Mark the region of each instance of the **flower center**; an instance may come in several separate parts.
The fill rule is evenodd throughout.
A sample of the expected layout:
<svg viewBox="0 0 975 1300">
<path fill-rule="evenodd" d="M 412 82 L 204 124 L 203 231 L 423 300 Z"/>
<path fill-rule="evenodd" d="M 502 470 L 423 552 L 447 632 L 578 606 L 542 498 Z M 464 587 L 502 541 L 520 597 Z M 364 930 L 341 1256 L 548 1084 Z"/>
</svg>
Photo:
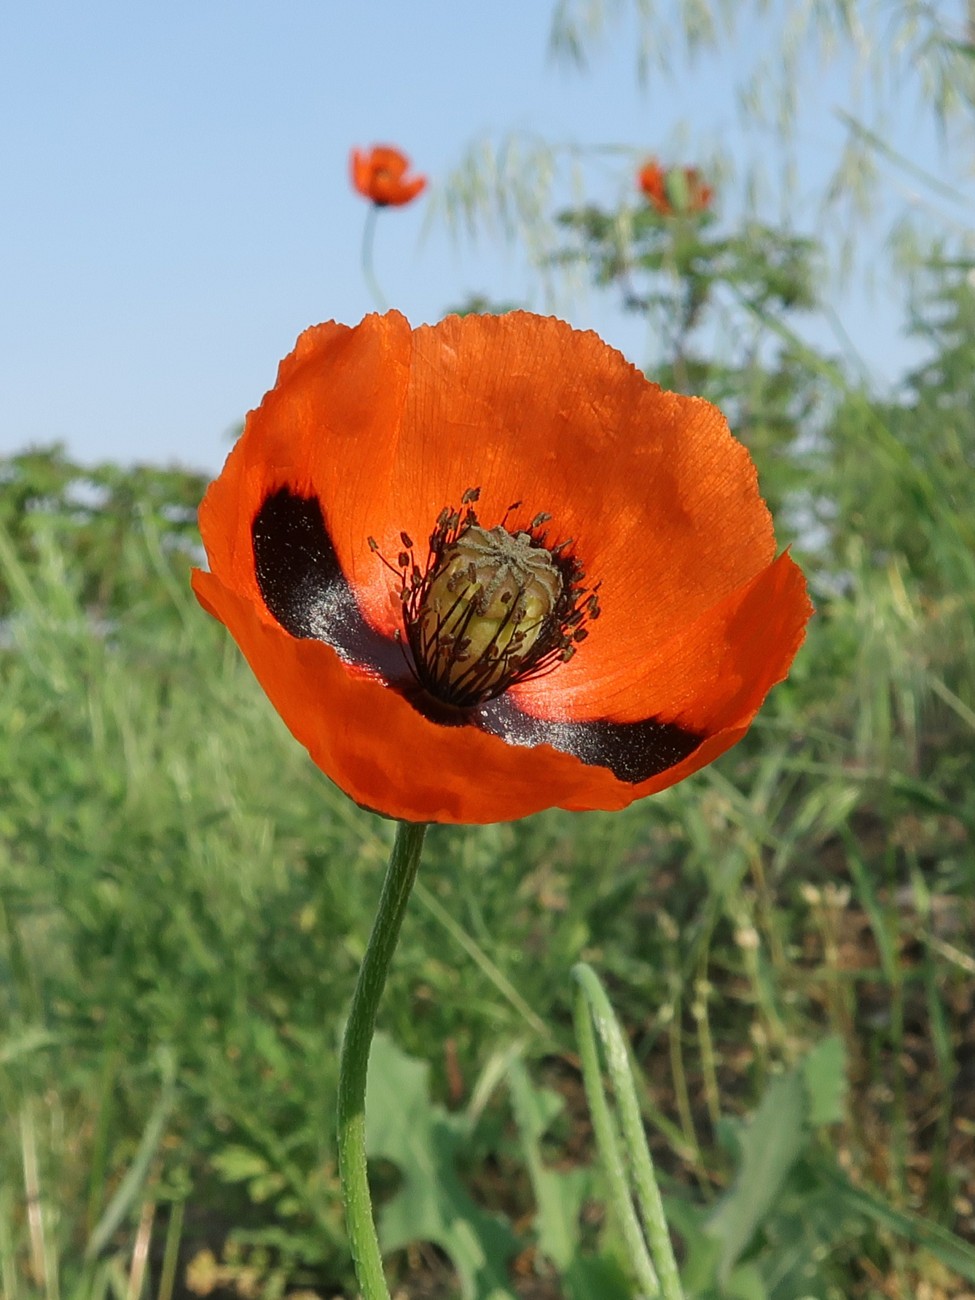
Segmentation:
<svg viewBox="0 0 975 1300">
<path fill-rule="evenodd" d="M 532 547 L 529 533 L 511 534 L 499 526 L 489 531 L 472 524 L 444 552 L 420 604 L 411 644 L 431 673 L 439 694 L 448 697 L 458 692 L 464 694 L 475 681 L 478 695 L 493 693 L 533 659 L 533 652 L 551 620 L 562 592 L 563 578 L 546 550 Z"/>
<path fill-rule="evenodd" d="M 588 632 L 585 623 L 599 616 L 598 587 L 583 588 L 585 573 L 570 552 L 571 540 L 548 549 L 540 529 L 550 516 L 538 514 L 526 529 L 514 531 L 506 527 L 507 516 L 521 504 L 511 506 L 502 523 L 488 530 L 479 525 L 473 506 L 480 492 L 473 488 L 464 493 L 462 511 L 443 509 L 430 537 L 427 564 L 422 570 L 415 561 L 411 538 L 401 533 L 403 547 L 396 565 L 383 561 L 399 577 L 404 627 L 399 637 L 409 648 L 412 672 L 422 687 L 439 702 L 460 708 L 473 707 L 499 695 L 514 683 L 546 673 L 571 657 Z"/>
</svg>

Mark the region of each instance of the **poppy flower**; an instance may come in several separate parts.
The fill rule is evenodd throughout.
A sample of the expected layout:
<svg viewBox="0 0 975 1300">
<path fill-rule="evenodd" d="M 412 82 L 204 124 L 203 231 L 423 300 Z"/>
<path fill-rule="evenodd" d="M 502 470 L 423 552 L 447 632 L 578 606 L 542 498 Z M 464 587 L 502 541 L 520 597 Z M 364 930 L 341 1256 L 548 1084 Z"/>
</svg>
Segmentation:
<svg viewBox="0 0 975 1300">
<path fill-rule="evenodd" d="M 426 178 L 422 176 L 406 177 L 411 163 L 401 151 L 391 146 L 378 145 L 365 152 L 353 148 L 350 157 L 350 167 L 352 182 L 358 192 L 377 206 L 401 206 L 410 202 L 422 192 L 426 185 Z"/>
<path fill-rule="evenodd" d="M 700 213 L 709 207 L 713 198 L 713 189 L 703 182 L 698 169 L 691 167 L 663 169 L 656 161 L 650 160 L 638 172 L 638 185 L 652 207 L 662 215 Z"/>
<path fill-rule="evenodd" d="M 514 819 L 545 808 L 616 809 L 682 780 L 743 737 L 768 691 L 789 669 L 810 611 L 801 572 L 786 552 L 776 558 L 772 524 L 749 456 L 714 405 L 661 390 L 594 334 L 533 313 L 456 317 L 415 329 L 395 311 L 352 327 L 330 322 L 305 331 L 202 502 L 199 521 L 211 571 L 195 571 L 192 584 L 203 606 L 228 627 L 285 723 L 323 771 L 358 803 L 396 818 L 419 822 L 482 823 Z"/>
</svg>

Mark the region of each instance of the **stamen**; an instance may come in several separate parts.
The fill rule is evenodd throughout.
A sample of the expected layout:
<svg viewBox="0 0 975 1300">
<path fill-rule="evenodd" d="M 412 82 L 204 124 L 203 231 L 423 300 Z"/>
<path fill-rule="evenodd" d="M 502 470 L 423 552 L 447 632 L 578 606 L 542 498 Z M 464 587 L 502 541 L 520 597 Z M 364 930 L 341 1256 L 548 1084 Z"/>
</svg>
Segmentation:
<svg viewBox="0 0 975 1300">
<path fill-rule="evenodd" d="M 552 517 L 541 511 L 524 530 L 510 529 L 507 518 L 521 503 L 510 505 L 501 524 L 487 531 L 479 525 L 474 507 L 481 489 L 471 487 L 462 494 L 460 510 L 444 507 L 430 536 L 426 565 L 422 568 L 415 560 L 413 542 L 404 531 L 398 535 L 403 547 L 394 565 L 381 554 L 374 538 L 367 539 L 370 547 L 397 578 L 405 628 L 397 637 L 410 651 L 412 669 L 419 683 L 440 702 L 459 708 L 474 707 L 505 692 L 512 684 L 548 673 L 571 657 L 588 634 L 585 623 L 599 617 L 598 585 L 583 588 L 584 569 L 570 552 L 571 538 L 549 549 L 538 530 Z"/>
</svg>

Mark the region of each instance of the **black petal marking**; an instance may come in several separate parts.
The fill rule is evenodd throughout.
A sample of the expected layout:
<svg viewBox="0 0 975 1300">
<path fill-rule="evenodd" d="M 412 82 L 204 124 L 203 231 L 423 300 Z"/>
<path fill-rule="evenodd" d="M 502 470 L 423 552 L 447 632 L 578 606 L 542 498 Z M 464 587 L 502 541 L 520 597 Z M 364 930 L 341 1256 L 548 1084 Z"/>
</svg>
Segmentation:
<svg viewBox="0 0 975 1300">
<path fill-rule="evenodd" d="M 251 529 L 257 582 L 266 607 L 282 627 L 295 638 L 316 639 L 328 643 L 343 659 L 375 670 L 392 683 L 410 676 L 400 647 L 371 628 L 360 612 L 352 589 L 342 571 L 317 498 L 301 496 L 285 486 L 266 498 L 254 517 Z"/>
<path fill-rule="evenodd" d="M 512 744 L 530 746 L 546 743 L 557 749 L 575 756 L 588 765 L 606 767 L 621 781 L 638 784 L 672 767 L 695 751 L 705 738 L 676 725 L 651 718 L 632 723 L 552 721 L 534 718 L 518 709 L 510 696 L 503 696 L 488 702 L 477 710 L 477 720 L 482 727 Z"/>
<path fill-rule="evenodd" d="M 415 682 L 399 644 L 373 630 L 360 613 L 353 590 L 342 572 L 317 497 L 303 497 L 285 486 L 268 497 L 255 515 L 251 530 L 258 587 L 270 613 L 293 637 L 325 641 L 345 660 L 376 671 L 421 713 L 441 725 L 476 725 L 511 744 L 529 747 L 547 743 L 589 765 L 609 768 L 619 780 L 636 785 L 680 762 L 698 747 L 704 738 L 671 723 L 650 719 L 633 723 L 552 721 L 534 718 L 519 710 L 510 695 L 502 695 L 472 710 L 448 708 L 432 698 Z"/>
</svg>

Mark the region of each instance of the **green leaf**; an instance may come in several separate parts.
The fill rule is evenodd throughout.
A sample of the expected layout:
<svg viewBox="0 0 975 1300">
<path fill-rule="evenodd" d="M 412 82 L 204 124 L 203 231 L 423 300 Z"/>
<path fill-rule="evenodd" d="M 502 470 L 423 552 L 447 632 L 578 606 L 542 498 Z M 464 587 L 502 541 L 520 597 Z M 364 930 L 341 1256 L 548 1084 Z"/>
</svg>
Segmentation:
<svg viewBox="0 0 975 1300">
<path fill-rule="evenodd" d="M 725 1288 L 727 1296 L 736 1300 L 769 1300 L 769 1292 L 761 1273 L 756 1265 L 749 1263 L 734 1270 Z"/>
<path fill-rule="evenodd" d="M 829 1170 L 826 1174 L 836 1192 L 838 1203 L 846 1209 L 861 1213 L 875 1223 L 908 1241 L 927 1250 L 946 1266 L 968 1282 L 975 1282 L 975 1247 L 940 1225 L 910 1212 L 897 1209 L 866 1188 L 855 1187 L 840 1171 Z"/>
<path fill-rule="evenodd" d="M 552 1090 L 535 1088 L 521 1059 L 517 1058 L 509 1065 L 508 1078 L 512 1103 L 536 1204 L 536 1229 L 538 1250 L 558 1269 L 567 1300 L 589 1300 L 596 1294 L 603 1300 L 627 1300 L 632 1292 L 618 1264 L 606 1255 L 585 1256 L 581 1253 L 580 1222 L 583 1205 L 593 1196 L 594 1172 L 591 1168 L 578 1168 L 562 1171 L 551 1169 L 544 1164 L 540 1144 L 548 1129 L 564 1108 L 564 1100 Z"/>
<path fill-rule="evenodd" d="M 7 1065 L 22 1056 L 26 1056 L 45 1048 L 56 1046 L 59 1042 L 58 1036 L 43 1028 L 31 1026 L 14 1036 L 9 1036 L 0 1048 L 0 1065 Z"/>
<path fill-rule="evenodd" d="M 560 1174 L 544 1167 L 539 1142 L 562 1108 L 562 1099 L 550 1090 L 536 1090 L 532 1085 L 523 1062 L 518 1058 L 509 1067 L 509 1084 L 514 1112 L 520 1135 L 537 1207 L 537 1236 L 539 1249 L 561 1272 L 568 1268 L 577 1250 L 579 1215 L 591 1186 L 591 1178 L 586 1171 L 578 1170 Z"/>
<path fill-rule="evenodd" d="M 136 1203 L 149 1175 L 150 1167 L 162 1141 L 168 1119 L 176 1098 L 176 1063 L 172 1052 L 165 1048 L 159 1048 L 156 1054 L 161 1076 L 160 1094 L 146 1124 L 134 1158 L 92 1232 L 85 1250 L 86 1258 L 95 1259 L 108 1244 L 116 1230 Z"/>
<path fill-rule="evenodd" d="M 832 1035 L 825 1039 L 809 1052 L 800 1066 L 806 1089 L 808 1106 L 807 1121 L 812 1126 L 842 1122 L 845 1114 L 845 1102 L 847 1089 L 845 1048 L 840 1036 Z"/>
<path fill-rule="evenodd" d="M 617 1261 L 606 1255 L 592 1256 L 577 1255 L 562 1275 L 561 1280 L 567 1300 L 592 1300 L 597 1297 L 601 1300 L 632 1300 L 633 1290 Z"/>
<path fill-rule="evenodd" d="M 229 1143 L 212 1156 L 212 1164 L 229 1183 L 241 1183 L 266 1176 L 270 1167 L 266 1158 L 250 1148 L 234 1143 Z"/>
<path fill-rule="evenodd" d="M 464 1300 L 514 1300 L 507 1277 L 507 1263 L 520 1246 L 507 1224 L 476 1205 L 456 1174 L 455 1157 L 470 1127 L 465 1117 L 452 1115 L 429 1099 L 428 1065 L 402 1053 L 387 1035 L 376 1035 L 372 1047 L 366 1103 L 367 1154 L 394 1162 L 403 1180 L 396 1194 L 380 1209 L 378 1227 L 384 1253 L 421 1241 L 436 1243 L 450 1258 L 459 1275 Z"/>
<path fill-rule="evenodd" d="M 740 1168 L 734 1183 L 718 1202 L 707 1223 L 707 1232 L 721 1243 L 717 1274 L 723 1283 L 728 1283 L 734 1267 L 772 1206 L 785 1178 L 804 1146 L 806 1093 L 801 1071 L 795 1070 L 771 1082 L 751 1120 L 739 1130 Z"/>
</svg>

